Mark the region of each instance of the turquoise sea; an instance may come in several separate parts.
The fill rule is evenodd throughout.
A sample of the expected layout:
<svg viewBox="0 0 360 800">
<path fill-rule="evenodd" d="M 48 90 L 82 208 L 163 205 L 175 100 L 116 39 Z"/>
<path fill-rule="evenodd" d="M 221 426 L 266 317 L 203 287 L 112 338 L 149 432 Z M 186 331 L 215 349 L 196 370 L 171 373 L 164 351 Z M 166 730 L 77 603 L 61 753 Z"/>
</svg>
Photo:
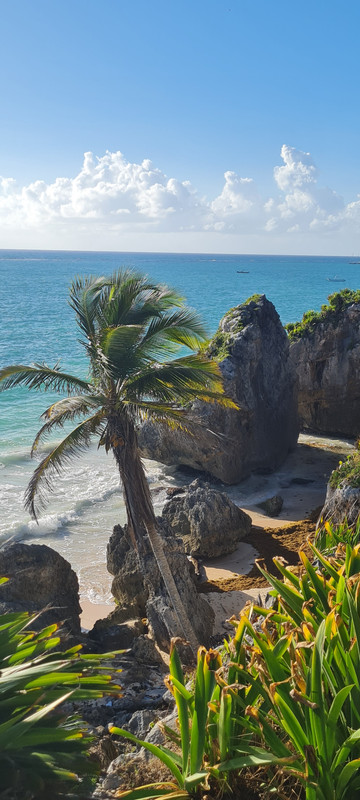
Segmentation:
<svg viewBox="0 0 360 800">
<path fill-rule="evenodd" d="M 0 365 L 44 361 L 52 365 L 60 358 L 63 368 L 86 375 L 86 364 L 79 344 L 72 311 L 67 303 L 68 288 L 73 276 L 87 274 L 108 274 L 120 266 L 133 267 L 157 281 L 172 285 L 183 293 L 189 305 L 200 312 L 211 334 L 215 331 L 222 314 L 254 293 L 264 293 L 274 304 L 283 323 L 297 320 L 310 308 L 318 310 L 329 294 L 342 288 L 360 289 L 360 264 L 350 263 L 355 258 L 247 255 L 13 251 L 1 250 L 0 258 Z M 52 400 L 51 396 L 20 389 L 0 394 L 0 542 L 13 538 L 50 544 L 68 558 L 79 574 L 82 593 L 95 601 L 109 596 L 109 582 L 104 580 L 105 549 L 114 523 L 124 521 L 124 510 L 115 467 L 111 459 L 94 448 L 85 456 L 75 462 L 73 470 L 62 477 L 38 526 L 30 520 L 22 505 L 23 492 L 34 465 L 30 458 L 30 448 L 33 437 L 39 426 L 39 415 Z M 165 497 L 164 489 L 173 479 L 171 471 L 154 462 L 148 462 L 148 475 L 159 510 Z M 336 277 L 344 280 L 340 282 L 327 280 Z"/>
</svg>

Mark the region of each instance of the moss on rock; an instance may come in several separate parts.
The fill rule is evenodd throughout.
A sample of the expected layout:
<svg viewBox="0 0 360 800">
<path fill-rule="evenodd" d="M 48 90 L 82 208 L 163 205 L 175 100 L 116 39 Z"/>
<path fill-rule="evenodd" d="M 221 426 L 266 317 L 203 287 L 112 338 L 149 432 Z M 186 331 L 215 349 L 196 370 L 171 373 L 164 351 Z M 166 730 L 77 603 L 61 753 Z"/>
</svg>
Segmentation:
<svg viewBox="0 0 360 800">
<path fill-rule="evenodd" d="M 263 296 L 260 294 L 254 294 L 241 304 L 230 309 L 224 315 L 216 332 L 207 345 L 207 354 L 219 362 L 231 355 L 231 348 L 234 340 L 234 336 L 243 330 L 251 321 L 251 314 L 249 314 L 249 308 L 250 304 L 256 305 Z"/>
</svg>

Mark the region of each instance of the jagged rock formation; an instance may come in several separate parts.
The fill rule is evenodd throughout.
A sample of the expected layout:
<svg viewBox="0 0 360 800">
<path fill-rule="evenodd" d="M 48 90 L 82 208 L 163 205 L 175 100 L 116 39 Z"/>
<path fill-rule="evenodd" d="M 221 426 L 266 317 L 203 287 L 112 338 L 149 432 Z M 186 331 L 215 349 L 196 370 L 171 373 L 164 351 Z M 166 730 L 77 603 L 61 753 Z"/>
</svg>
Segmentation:
<svg viewBox="0 0 360 800">
<path fill-rule="evenodd" d="M 77 576 L 67 561 L 58 553 L 46 545 L 15 543 L 0 550 L 0 575 L 10 579 L 7 583 L 0 587 L 0 613 L 6 613 L 10 611 L 22 611 L 37 612 L 49 608 L 36 622 L 35 626 L 40 629 L 54 622 L 63 622 L 64 629 L 75 636 L 80 635 L 80 618 L 81 608 L 79 602 L 79 589 Z"/>
<path fill-rule="evenodd" d="M 254 471 L 271 471 L 278 467 L 292 448 L 296 445 L 298 433 L 296 379 L 294 367 L 290 360 L 288 339 L 274 306 L 262 295 L 229 311 L 222 319 L 218 331 L 209 347 L 209 354 L 218 360 L 223 377 L 226 393 L 239 404 L 239 410 L 227 409 L 220 406 L 197 401 L 191 406 L 190 417 L 194 422 L 195 436 L 146 422 L 139 433 L 139 442 L 143 455 L 168 464 L 186 465 L 207 472 L 228 484 L 237 483 Z"/>
<path fill-rule="evenodd" d="M 360 515 L 360 488 L 350 486 L 344 482 L 337 487 L 332 487 L 330 483 L 328 484 L 324 507 L 320 515 L 320 519 L 331 522 L 335 526 L 340 525 L 346 521 L 350 527 L 355 526 L 359 519 Z"/>
<path fill-rule="evenodd" d="M 112 585 L 112 592 L 119 605 L 115 612 L 117 623 L 136 617 L 147 617 L 152 635 L 158 645 L 163 649 L 168 649 L 170 641 L 169 631 L 173 631 L 178 625 L 175 611 L 172 606 L 163 583 L 160 572 L 150 547 L 148 546 L 143 570 L 129 540 L 126 526 L 117 525 L 114 529 L 108 545 L 107 554 L 107 564 L 109 572 L 115 576 Z M 172 534 L 166 523 L 159 518 L 158 527 L 163 539 L 164 551 L 186 612 L 200 644 L 208 645 L 212 631 L 214 615 L 209 605 L 196 591 L 194 568 L 181 547 Z"/>
<path fill-rule="evenodd" d="M 360 359 L 360 303 L 355 303 L 315 325 L 313 329 L 305 330 L 302 335 L 291 343 L 290 352 L 291 360 L 296 370 L 299 385 L 298 394 L 300 424 L 302 428 L 322 433 L 350 436 L 358 436 L 360 432 L 360 373 L 359 369 Z"/>
<path fill-rule="evenodd" d="M 233 552 L 241 539 L 249 533 L 251 528 L 251 517 L 234 504 L 224 493 L 211 489 L 208 484 L 204 484 L 198 479 L 190 484 L 185 494 L 177 495 L 165 505 L 161 517 L 169 524 L 174 535 L 181 538 L 186 553 L 195 557 L 215 557 Z"/>
</svg>

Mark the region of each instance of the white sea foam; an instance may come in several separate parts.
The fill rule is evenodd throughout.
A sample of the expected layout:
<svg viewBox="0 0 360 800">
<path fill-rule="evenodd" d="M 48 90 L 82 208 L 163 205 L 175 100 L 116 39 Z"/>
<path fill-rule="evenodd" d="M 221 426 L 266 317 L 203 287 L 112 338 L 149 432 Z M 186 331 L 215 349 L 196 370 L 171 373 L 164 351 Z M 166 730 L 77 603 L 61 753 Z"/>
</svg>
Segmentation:
<svg viewBox="0 0 360 800">
<path fill-rule="evenodd" d="M 53 535 L 56 533 L 60 534 L 66 530 L 69 526 L 77 520 L 78 516 L 75 512 L 68 512 L 70 513 L 48 514 L 40 517 L 38 521 L 31 520 L 26 524 L 14 525 L 14 534 L 19 533 L 22 539 L 27 538 L 36 538 L 45 537 L 50 534 Z"/>
<path fill-rule="evenodd" d="M 111 578 L 106 568 L 106 547 L 115 524 L 124 524 L 126 517 L 119 476 L 114 460 L 94 447 L 74 462 L 55 484 L 47 508 L 39 517 L 38 523 L 30 519 L 23 506 L 23 495 L 34 466 L 30 459 L 24 458 L 18 462 L 16 453 L 12 454 L 0 479 L 0 490 L 2 513 L 0 519 L 0 544 L 21 540 L 33 543 L 45 544 L 57 550 L 67 559 L 78 574 L 81 593 L 93 602 L 111 602 Z M 147 459 L 144 464 L 153 495 L 156 512 L 159 513 L 166 498 L 165 486 L 169 484 L 169 478 L 162 466 Z M 20 450 L 22 457 L 26 453 Z"/>
</svg>

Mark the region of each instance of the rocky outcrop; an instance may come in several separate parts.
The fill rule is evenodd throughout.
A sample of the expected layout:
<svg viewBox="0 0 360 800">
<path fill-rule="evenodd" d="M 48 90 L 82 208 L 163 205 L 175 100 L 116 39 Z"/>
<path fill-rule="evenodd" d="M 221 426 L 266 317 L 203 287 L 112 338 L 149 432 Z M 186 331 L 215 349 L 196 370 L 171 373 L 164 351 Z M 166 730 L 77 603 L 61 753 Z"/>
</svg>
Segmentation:
<svg viewBox="0 0 360 800">
<path fill-rule="evenodd" d="M 212 489 L 198 479 L 190 484 L 185 494 L 177 495 L 165 505 L 161 517 L 169 524 L 174 535 L 182 539 L 185 551 L 189 555 L 196 557 L 215 557 L 233 552 L 237 548 L 238 542 L 249 533 L 251 528 L 251 518 L 230 500 L 226 494 Z"/>
<path fill-rule="evenodd" d="M 9 581 L 0 587 L 0 613 L 15 611 L 43 612 L 36 622 L 37 628 L 56 622 L 63 623 L 64 628 L 73 635 L 80 635 L 80 618 L 81 608 L 79 602 L 79 589 L 77 576 L 67 561 L 58 553 L 46 545 L 15 543 L 0 550 L 0 576 L 8 577 Z"/>
<path fill-rule="evenodd" d="M 276 495 L 271 497 L 260 503 L 259 502 L 259 507 L 263 509 L 266 515 L 272 517 L 277 517 L 280 513 L 282 509 L 283 505 L 283 499 L 280 495 Z"/>
<path fill-rule="evenodd" d="M 89 634 L 89 637 L 93 643 L 96 643 L 100 652 L 109 652 L 114 650 L 118 650 L 132 648 L 136 639 L 144 634 L 145 630 L 145 625 L 143 620 L 139 618 L 131 619 L 125 619 L 121 609 L 116 608 L 104 619 L 97 620 Z"/>
<path fill-rule="evenodd" d="M 239 410 L 227 409 L 217 404 L 208 404 L 198 401 L 192 404 L 189 415 L 194 424 L 195 436 L 146 422 L 139 433 L 139 442 L 143 455 L 171 465 L 186 465 L 206 472 L 229 484 L 237 483 L 254 471 L 271 471 L 278 467 L 291 449 L 295 447 L 298 435 L 296 379 L 294 367 L 290 360 L 288 338 L 273 304 L 263 295 L 229 311 L 221 321 L 219 329 L 209 348 L 209 354 L 218 360 L 226 392 L 239 405 Z"/>
<path fill-rule="evenodd" d="M 332 487 L 329 482 L 327 489 L 325 503 L 320 515 L 320 520 L 328 521 L 335 526 L 340 525 L 346 521 L 351 528 L 356 525 L 360 516 L 360 487 L 350 487 L 345 481 L 337 487 Z"/>
<path fill-rule="evenodd" d="M 176 611 L 171 604 L 158 567 L 149 544 L 144 533 L 144 540 L 147 550 L 142 566 L 128 538 L 126 527 L 116 526 L 110 539 L 107 554 L 109 572 L 115 576 L 112 585 L 112 593 L 119 604 L 116 614 L 125 619 L 134 618 L 134 610 L 138 617 L 147 617 L 151 633 L 157 644 L 163 649 L 169 649 L 170 637 L 179 626 Z M 196 591 L 194 567 L 164 521 L 158 518 L 158 528 L 163 540 L 164 551 L 186 612 L 200 644 L 208 645 L 212 631 L 214 615 L 208 604 Z"/>
<path fill-rule="evenodd" d="M 290 356 L 298 377 L 299 390 L 298 397 L 300 423 L 302 428 L 322 433 L 350 436 L 358 436 L 360 432 L 360 311 L 360 304 L 354 303 L 323 322 L 318 322 L 313 330 L 307 330 L 290 345 Z"/>
</svg>

